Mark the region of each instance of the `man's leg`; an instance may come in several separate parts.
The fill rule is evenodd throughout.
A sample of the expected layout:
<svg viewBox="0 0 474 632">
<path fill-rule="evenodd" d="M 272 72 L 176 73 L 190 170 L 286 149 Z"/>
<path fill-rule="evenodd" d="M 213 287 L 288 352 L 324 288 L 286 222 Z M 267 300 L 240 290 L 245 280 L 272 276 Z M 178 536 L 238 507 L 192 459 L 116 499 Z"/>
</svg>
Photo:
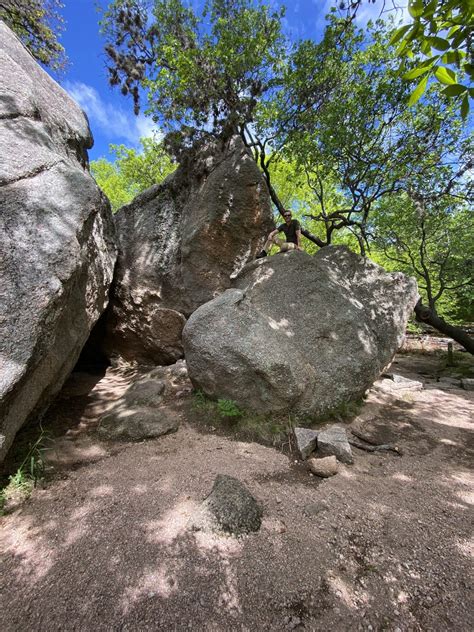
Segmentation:
<svg viewBox="0 0 474 632">
<path fill-rule="evenodd" d="M 283 245 L 286 243 L 283 239 L 279 238 L 277 234 L 271 238 L 269 237 L 266 242 L 264 246 L 262 251 L 257 255 L 257 258 L 261 258 L 267 256 L 268 253 L 272 245 L 277 245 L 280 249 L 281 250 Z"/>
<path fill-rule="evenodd" d="M 280 246 L 280 251 L 283 252 L 291 251 L 296 249 L 296 244 L 295 244 L 291 242 L 283 242 Z"/>
</svg>

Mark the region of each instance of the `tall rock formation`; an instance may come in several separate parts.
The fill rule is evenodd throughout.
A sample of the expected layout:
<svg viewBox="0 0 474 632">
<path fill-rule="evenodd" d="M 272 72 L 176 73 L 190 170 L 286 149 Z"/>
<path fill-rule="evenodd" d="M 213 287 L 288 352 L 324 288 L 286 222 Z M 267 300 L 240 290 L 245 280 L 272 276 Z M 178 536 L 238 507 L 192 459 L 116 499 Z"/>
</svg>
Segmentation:
<svg viewBox="0 0 474 632">
<path fill-rule="evenodd" d="M 244 409 L 265 413 L 284 412 L 305 416 L 320 416 L 349 401 L 360 398 L 389 363 L 402 342 L 408 318 L 418 298 L 416 281 L 400 273 L 387 273 L 382 268 L 342 247 L 326 247 L 313 256 L 296 251 L 262 259 L 248 265 L 235 281 L 235 287 L 196 310 L 189 319 L 183 333 L 184 348 L 190 378 L 195 386 L 211 397 L 231 399 Z"/>
<path fill-rule="evenodd" d="M 210 300 L 230 286 L 232 277 L 258 252 L 273 224 L 269 196 L 260 171 L 239 137 L 235 137 L 223 146 L 214 141 L 205 144 L 160 185 L 152 187 L 118 212 L 115 217 L 119 241 L 119 254 L 107 345 L 109 353 L 119 355 L 128 360 L 161 364 L 171 363 L 183 355 L 181 333 L 187 317 L 200 305 Z"/>
<path fill-rule="evenodd" d="M 17 431 L 28 417 L 43 410 L 59 390 L 75 363 L 92 327 L 106 306 L 116 256 L 113 221 L 108 203 L 87 170 L 87 149 L 93 145 L 88 122 L 83 112 L 64 90 L 43 71 L 7 26 L 0 22 L 0 376 L 0 462 L 6 453 Z"/>
</svg>

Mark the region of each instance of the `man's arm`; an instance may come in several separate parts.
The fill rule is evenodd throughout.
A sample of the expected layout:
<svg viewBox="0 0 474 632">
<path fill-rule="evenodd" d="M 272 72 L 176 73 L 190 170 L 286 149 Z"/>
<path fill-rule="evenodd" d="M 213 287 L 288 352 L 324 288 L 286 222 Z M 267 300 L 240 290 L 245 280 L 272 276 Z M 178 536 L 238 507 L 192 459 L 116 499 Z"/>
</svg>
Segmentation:
<svg viewBox="0 0 474 632">
<path fill-rule="evenodd" d="M 298 250 L 302 250 L 301 243 L 301 230 L 299 227 L 296 231 L 297 247 Z"/>
<path fill-rule="evenodd" d="M 295 227 L 295 231 L 297 243 L 296 242 L 297 248 L 298 250 L 302 250 L 301 243 L 301 229 L 300 224 L 298 220 L 295 220 L 296 224 Z"/>
</svg>

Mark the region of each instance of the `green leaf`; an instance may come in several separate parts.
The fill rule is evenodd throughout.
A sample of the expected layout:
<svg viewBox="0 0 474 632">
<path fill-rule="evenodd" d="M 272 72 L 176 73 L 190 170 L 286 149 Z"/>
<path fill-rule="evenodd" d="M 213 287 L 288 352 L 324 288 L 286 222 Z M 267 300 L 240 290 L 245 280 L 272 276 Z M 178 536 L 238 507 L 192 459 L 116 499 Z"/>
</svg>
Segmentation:
<svg viewBox="0 0 474 632">
<path fill-rule="evenodd" d="M 472 88 L 468 88 L 469 96 L 472 98 L 474 98 L 474 87 Z"/>
<path fill-rule="evenodd" d="M 428 40 L 426 39 L 422 41 L 421 46 L 421 52 L 426 55 L 431 55 L 431 46 Z"/>
<path fill-rule="evenodd" d="M 395 30 L 390 40 L 390 45 L 394 45 L 395 44 L 402 39 L 403 36 L 410 30 L 411 26 L 412 25 L 405 25 Z"/>
<path fill-rule="evenodd" d="M 465 120 L 467 117 L 469 113 L 469 99 L 467 94 L 466 94 L 463 99 L 461 106 L 461 117 Z"/>
<path fill-rule="evenodd" d="M 452 40 L 451 43 L 451 48 L 456 49 L 460 46 L 463 41 L 467 39 L 467 34 L 465 30 L 464 29 L 460 29 Z"/>
<path fill-rule="evenodd" d="M 450 38 L 460 29 L 460 25 L 454 25 L 448 32 L 447 36 Z"/>
<path fill-rule="evenodd" d="M 423 0 L 410 0 L 410 1 L 408 5 L 408 10 L 411 16 L 414 18 L 420 17 L 423 13 L 424 9 L 423 2 Z"/>
<path fill-rule="evenodd" d="M 438 80 L 442 83 L 447 85 L 451 85 L 456 83 L 456 75 L 451 69 L 443 67 L 438 67 L 435 71 L 435 75 Z"/>
<path fill-rule="evenodd" d="M 447 40 L 437 36 L 433 36 L 433 37 L 428 38 L 431 45 L 431 46 L 437 50 L 444 51 L 448 50 L 450 48 L 450 44 Z"/>
<path fill-rule="evenodd" d="M 405 50 L 408 44 L 408 41 L 405 39 L 403 39 L 399 46 L 398 46 L 396 50 L 396 54 L 399 56 L 401 56 Z"/>
<path fill-rule="evenodd" d="M 461 60 L 461 59 L 465 57 L 465 53 L 466 52 L 462 51 L 457 50 L 459 51 L 450 51 L 446 53 L 442 56 L 442 61 L 447 64 L 455 64 L 459 67 Z"/>
<path fill-rule="evenodd" d="M 402 78 L 404 80 L 411 80 L 416 78 L 422 75 L 430 70 L 430 68 L 428 67 L 424 67 L 422 68 L 418 67 L 404 74 Z"/>
<path fill-rule="evenodd" d="M 454 84 L 447 87 L 442 90 L 442 94 L 449 97 L 454 97 L 458 96 L 462 94 L 466 91 L 466 87 L 460 84 Z"/>
<path fill-rule="evenodd" d="M 409 99 L 408 104 L 410 106 L 414 105 L 421 97 L 425 90 L 427 85 L 428 80 L 428 76 L 425 76 L 419 83 L 415 89 L 412 93 Z"/>
<path fill-rule="evenodd" d="M 422 14 L 424 18 L 426 18 L 432 15 L 436 11 L 438 3 L 438 0 L 431 0 L 425 8 Z"/>
<path fill-rule="evenodd" d="M 420 64 L 403 75 L 402 79 L 407 80 L 411 80 L 416 78 L 427 72 L 431 69 L 435 62 L 438 58 L 438 56 L 435 56 L 430 59 L 426 60 Z"/>
<path fill-rule="evenodd" d="M 472 64 L 467 63 L 463 65 L 463 71 L 467 73 L 470 77 L 470 79 L 474 81 L 474 65 Z"/>
</svg>

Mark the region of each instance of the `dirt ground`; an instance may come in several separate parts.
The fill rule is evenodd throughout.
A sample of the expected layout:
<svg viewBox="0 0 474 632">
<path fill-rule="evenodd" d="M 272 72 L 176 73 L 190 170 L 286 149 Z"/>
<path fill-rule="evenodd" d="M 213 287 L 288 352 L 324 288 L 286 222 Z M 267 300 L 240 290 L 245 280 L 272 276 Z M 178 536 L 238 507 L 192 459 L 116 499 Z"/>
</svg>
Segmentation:
<svg viewBox="0 0 474 632">
<path fill-rule="evenodd" d="M 111 370 L 103 377 L 75 373 L 43 422 L 55 437 L 48 452 L 50 482 L 0 520 L 0 627 L 1 631 L 112 630 L 386 630 L 397 632 L 412 630 L 474 630 L 472 559 L 474 555 L 472 524 L 474 495 L 472 415 L 474 394 L 438 380 L 444 374 L 438 354 L 402 354 L 397 356 L 392 371 L 424 382 L 424 390 L 395 397 L 372 390 L 360 414 L 349 424 L 379 442 L 396 444 L 403 453 L 369 453 L 354 448 L 355 465 L 343 467 L 336 477 L 321 480 L 309 474 L 304 465 L 277 449 L 235 440 L 206 427 L 198 427 L 187 418 L 186 393 L 182 401 L 182 423 L 177 433 L 133 445 L 101 442 L 94 433 L 99 415 L 123 393 L 132 375 Z M 264 520 L 260 532 L 239 539 L 192 530 L 190 520 L 209 491 L 217 474 L 228 474 L 241 480 L 264 507 Z"/>
</svg>

